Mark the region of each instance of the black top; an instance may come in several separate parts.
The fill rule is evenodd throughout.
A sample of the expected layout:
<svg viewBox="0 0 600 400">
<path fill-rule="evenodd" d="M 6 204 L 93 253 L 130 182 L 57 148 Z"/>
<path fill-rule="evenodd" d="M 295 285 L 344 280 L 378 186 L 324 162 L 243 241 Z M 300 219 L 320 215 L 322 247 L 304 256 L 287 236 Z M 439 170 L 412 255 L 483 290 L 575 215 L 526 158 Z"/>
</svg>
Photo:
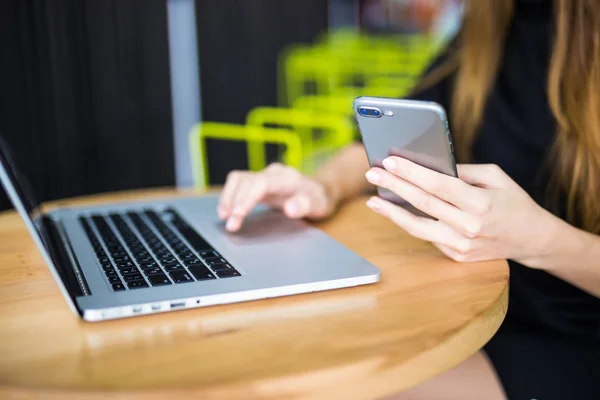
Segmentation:
<svg viewBox="0 0 600 400">
<path fill-rule="evenodd" d="M 514 18 L 508 34 L 504 51 L 504 56 L 497 80 L 486 106 L 481 128 L 473 147 L 472 158 L 474 163 L 493 163 L 498 165 L 542 206 L 546 205 L 543 183 L 549 178 L 544 175 L 545 161 L 556 134 L 556 124 L 548 104 L 547 79 L 553 30 L 551 1 L 534 0 L 516 2 Z M 519 330 L 573 338 L 592 344 L 600 333 L 600 300 L 545 272 L 528 268 L 511 261 L 509 308 L 505 324 Z M 415 99 L 436 101 L 450 111 L 450 94 L 453 87 L 453 75 L 437 84 L 411 97 Z M 554 213 L 564 219 L 564 211 Z M 436 63 L 443 62 L 443 55 Z"/>
</svg>

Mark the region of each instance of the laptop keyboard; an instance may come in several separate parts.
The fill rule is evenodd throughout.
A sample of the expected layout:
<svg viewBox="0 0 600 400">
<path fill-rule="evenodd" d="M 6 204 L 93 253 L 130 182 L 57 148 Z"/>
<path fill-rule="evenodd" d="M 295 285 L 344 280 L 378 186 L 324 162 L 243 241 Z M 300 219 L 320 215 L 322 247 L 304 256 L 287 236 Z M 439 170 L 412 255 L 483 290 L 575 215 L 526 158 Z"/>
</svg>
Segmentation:
<svg viewBox="0 0 600 400">
<path fill-rule="evenodd" d="M 132 211 L 120 214 L 116 213 L 105 215 L 94 214 L 88 217 L 81 216 L 79 219 L 91 243 L 108 282 L 114 291 L 134 289 L 236 277 L 242 275 L 215 250 L 172 209 L 168 209 L 161 213 L 167 221 L 166 223 L 155 210 L 148 209 L 143 211 Z"/>
</svg>

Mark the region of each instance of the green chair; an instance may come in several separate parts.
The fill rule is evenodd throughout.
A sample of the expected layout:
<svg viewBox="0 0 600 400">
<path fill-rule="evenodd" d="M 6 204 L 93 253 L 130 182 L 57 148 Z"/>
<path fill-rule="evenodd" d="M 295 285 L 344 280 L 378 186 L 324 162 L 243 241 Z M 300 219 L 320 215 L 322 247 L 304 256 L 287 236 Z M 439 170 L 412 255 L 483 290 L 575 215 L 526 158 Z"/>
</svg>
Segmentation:
<svg viewBox="0 0 600 400">
<path fill-rule="evenodd" d="M 284 129 L 274 129 L 257 126 L 251 126 L 217 122 L 205 122 L 194 125 L 190 131 L 189 138 L 191 157 L 195 187 L 206 188 L 209 182 L 208 159 L 206 148 L 206 139 L 213 139 L 246 142 L 248 146 L 259 144 L 258 148 L 262 148 L 263 152 L 248 154 L 249 165 L 265 165 L 264 145 L 270 143 L 284 146 L 285 150 L 282 157 L 282 163 L 301 169 L 302 157 L 302 144 L 298 136 Z M 253 157 L 262 157 L 262 161 Z"/>
<path fill-rule="evenodd" d="M 247 116 L 246 121 L 247 125 L 261 127 L 274 127 L 286 129 L 290 134 L 294 134 L 302 143 L 303 159 L 301 170 L 307 173 L 313 172 L 317 166 L 312 157 L 315 152 L 334 151 L 352 142 L 354 138 L 354 126 L 346 117 L 328 112 L 308 109 L 298 109 L 267 107 L 258 107 L 251 110 Z M 264 147 L 258 140 L 248 144 L 249 156 L 252 160 L 265 160 L 259 154 L 264 154 Z M 259 170 L 265 167 L 264 162 L 250 165 L 251 170 Z"/>
</svg>

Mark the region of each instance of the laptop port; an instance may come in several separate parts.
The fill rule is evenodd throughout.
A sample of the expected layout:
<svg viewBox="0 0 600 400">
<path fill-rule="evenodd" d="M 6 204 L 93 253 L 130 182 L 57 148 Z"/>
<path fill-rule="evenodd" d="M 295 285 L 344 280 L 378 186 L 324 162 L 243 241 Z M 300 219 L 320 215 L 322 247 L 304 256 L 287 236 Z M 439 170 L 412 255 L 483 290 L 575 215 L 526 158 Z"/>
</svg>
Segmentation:
<svg viewBox="0 0 600 400">
<path fill-rule="evenodd" d="M 170 303 L 170 307 L 173 309 L 174 308 L 180 308 L 185 306 L 185 302 L 178 302 L 174 303 Z"/>
<path fill-rule="evenodd" d="M 140 313 L 142 310 L 141 306 L 136 306 L 138 307 L 134 307 L 133 310 L 134 313 Z"/>
<path fill-rule="evenodd" d="M 160 310 L 161 306 L 160 304 L 153 304 L 152 306 L 152 310 L 155 311 Z"/>
</svg>

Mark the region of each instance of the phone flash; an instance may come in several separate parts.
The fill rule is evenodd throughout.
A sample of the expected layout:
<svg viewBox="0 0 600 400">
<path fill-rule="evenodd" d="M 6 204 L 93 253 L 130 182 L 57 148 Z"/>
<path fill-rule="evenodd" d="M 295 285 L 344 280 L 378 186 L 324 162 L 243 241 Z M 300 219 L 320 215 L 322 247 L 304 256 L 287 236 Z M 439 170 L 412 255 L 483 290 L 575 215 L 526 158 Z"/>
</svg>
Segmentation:
<svg viewBox="0 0 600 400">
<path fill-rule="evenodd" d="M 390 117 L 394 115 L 393 111 L 385 111 L 383 114 L 386 116 Z"/>
</svg>

